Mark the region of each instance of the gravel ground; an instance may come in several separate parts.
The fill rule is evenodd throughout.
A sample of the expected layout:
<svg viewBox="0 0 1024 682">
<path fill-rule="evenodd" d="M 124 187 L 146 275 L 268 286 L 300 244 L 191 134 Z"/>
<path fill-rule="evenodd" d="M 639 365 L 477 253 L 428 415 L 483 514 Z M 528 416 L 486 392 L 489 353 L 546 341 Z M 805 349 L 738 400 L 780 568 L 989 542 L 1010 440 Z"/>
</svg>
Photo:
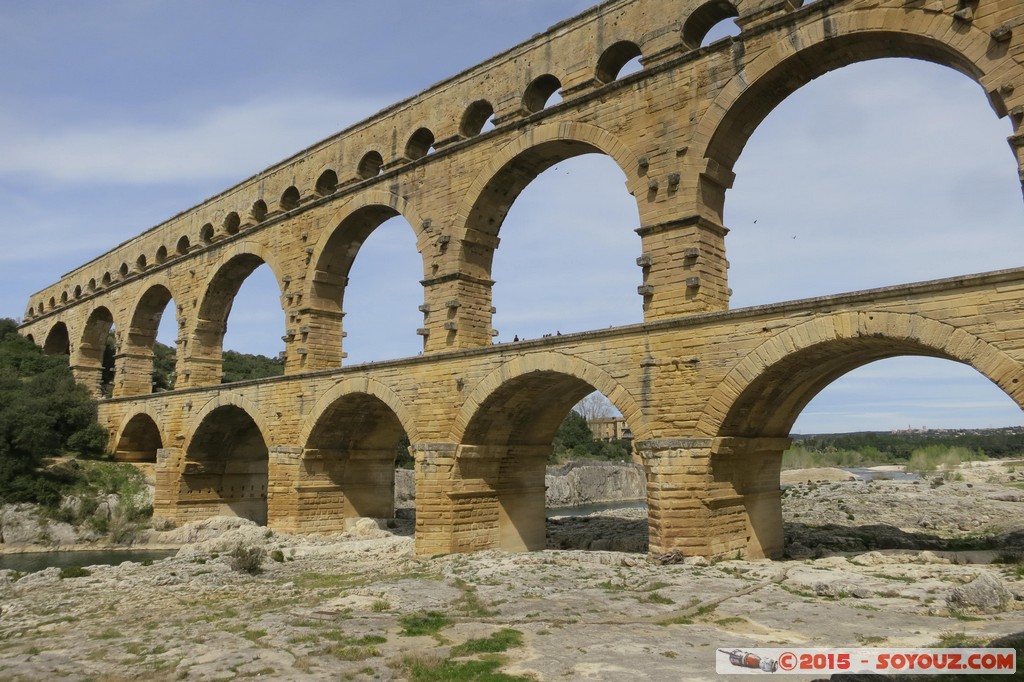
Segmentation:
<svg viewBox="0 0 1024 682">
<path fill-rule="evenodd" d="M 130 563 L 88 569 L 88 575 L 62 578 L 57 568 L 23 576 L 0 570 L 0 680 L 226 680 L 253 677 L 286 680 L 478 679 L 456 676 L 472 667 L 499 668 L 507 675 L 540 680 L 729 680 L 714 674 L 715 650 L 761 646 L 923 646 L 952 642 L 982 643 L 1024 631 L 1024 564 L 977 562 L 1012 561 L 1024 528 L 1024 492 L 1006 469 L 941 485 L 895 481 L 806 483 L 790 488 L 784 500 L 791 559 L 776 562 L 708 561 L 694 557 L 681 564 L 657 565 L 641 551 L 558 550 L 521 554 L 491 552 L 420 559 L 413 557 L 412 521 L 401 520 L 386 530 L 367 520 L 349 533 L 318 537 L 281 535 L 236 519 L 212 519 L 164 534 L 161 541 L 185 543 L 175 557 L 146 565 Z M 565 517 L 549 522 L 549 545 L 574 542 L 601 547 L 621 536 L 645 545 L 642 512 L 606 513 L 588 520 Z M 233 568 L 233 552 L 238 546 L 263 550 L 267 555 L 255 576 Z"/>
</svg>

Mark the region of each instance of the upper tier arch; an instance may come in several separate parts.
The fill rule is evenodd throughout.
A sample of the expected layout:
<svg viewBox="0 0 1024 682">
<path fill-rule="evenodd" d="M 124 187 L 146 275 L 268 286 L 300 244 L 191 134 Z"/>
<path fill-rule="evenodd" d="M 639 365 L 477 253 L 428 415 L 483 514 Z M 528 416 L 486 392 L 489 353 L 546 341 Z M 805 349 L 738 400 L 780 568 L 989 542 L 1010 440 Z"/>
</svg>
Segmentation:
<svg viewBox="0 0 1024 682">
<path fill-rule="evenodd" d="M 597 126 L 580 123 L 553 123 L 542 125 L 518 137 L 503 147 L 477 176 L 465 193 L 455 217 L 456 231 L 454 237 L 462 246 L 462 259 L 470 272 L 479 267 L 484 270 L 475 274 L 483 276 L 489 275 L 490 261 L 502 223 L 518 195 L 544 171 L 563 160 L 590 153 L 605 154 L 614 160 L 627 179 L 626 188 L 630 195 L 637 196 L 642 178 L 638 173 L 639 157 L 617 137 Z M 481 259 L 472 252 L 483 247 L 487 254 Z M 643 215 L 643 206 L 637 208 Z"/>
<path fill-rule="evenodd" d="M 925 60 L 954 69 L 979 83 L 997 116 L 1006 116 L 1009 108 L 1005 95 L 1022 86 L 1020 69 L 1003 45 L 994 41 L 990 33 L 952 20 L 943 24 L 931 21 L 928 13 L 887 8 L 833 13 L 813 12 L 799 34 L 793 33 L 791 40 L 779 41 L 744 65 L 738 77 L 731 78 L 712 101 L 694 132 L 693 139 L 703 158 L 716 167 L 715 173 L 702 173 L 700 195 L 706 206 L 721 220 L 725 193 L 731 185 L 731 171 L 751 135 L 770 112 L 795 91 L 812 80 L 830 71 L 867 60 L 899 57 Z"/>
</svg>

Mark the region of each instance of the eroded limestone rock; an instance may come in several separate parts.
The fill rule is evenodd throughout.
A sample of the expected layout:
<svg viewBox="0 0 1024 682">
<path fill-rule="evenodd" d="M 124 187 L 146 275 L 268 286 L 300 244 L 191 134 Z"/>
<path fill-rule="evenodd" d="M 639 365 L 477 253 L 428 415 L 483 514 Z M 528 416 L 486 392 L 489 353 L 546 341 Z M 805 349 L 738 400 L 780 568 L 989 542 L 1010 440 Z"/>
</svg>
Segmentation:
<svg viewBox="0 0 1024 682">
<path fill-rule="evenodd" d="M 1013 599 L 1012 593 L 1005 587 L 997 576 L 990 572 L 983 572 L 976 578 L 966 585 L 954 588 L 946 598 L 947 605 L 952 609 L 987 614 L 1000 613 L 1007 610 Z"/>
</svg>

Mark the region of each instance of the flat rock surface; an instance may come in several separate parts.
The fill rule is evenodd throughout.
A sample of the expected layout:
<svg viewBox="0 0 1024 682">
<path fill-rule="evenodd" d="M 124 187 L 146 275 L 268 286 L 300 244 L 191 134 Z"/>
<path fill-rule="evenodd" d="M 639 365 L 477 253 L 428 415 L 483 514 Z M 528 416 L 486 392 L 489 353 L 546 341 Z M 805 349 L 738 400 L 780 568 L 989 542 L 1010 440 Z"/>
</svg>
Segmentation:
<svg viewBox="0 0 1024 682">
<path fill-rule="evenodd" d="M 715 650 L 764 646 L 930 646 L 953 639 L 983 642 L 1024 631 L 1024 568 L 1019 564 L 990 562 L 994 554 L 1011 555 L 1024 524 L 1024 502 L 1001 499 L 1023 491 L 1005 480 L 972 483 L 838 482 L 794 489 L 784 498 L 788 534 L 799 533 L 809 555 L 777 562 L 723 561 L 656 565 L 643 552 L 558 550 L 519 554 L 495 552 L 418 559 L 413 556 L 412 521 L 400 520 L 388 530 L 360 522 L 350 533 L 327 536 L 287 536 L 235 520 L 214 520 L 172 531 L 184 544 L 176 557 L 152 563 L 89 568 L 88 576 L 62 579 L 57 568 L 23 576 L 0 570 L 0 678 L 7 680 L 226 680 L 253 677 L 288 680 L 353 679 L 410 680 L 409 662 L 449 658 L 454 646 L 512 627 L 522 633 L 522 643 L 504 652 L 503 672 L 543 680 L 725 680 L 713 674 Z M 611 530 L 594 532 L 589 544 L 629 527 L 643 535 L 642 515 L 607 513 L 588 521 L 563 518 L 548 528 L 606 523 Z M 817 539 L 837 536 L 831 525 L 869 544 L 872 537 L 905 537 L 917 547 L 839 550 Z M 231 549 L 240 544 L 268 552 L 259 575 L 232 570 Z M 450 621 L 432 635 L 403 635 L 403 618 L 441 612 Z M 958 595 L 998 595 L 985 602 L 988 613 L 974 612 Z M 920 545 L 946 542 L 948 547 L 934 550 Z M 928 516 L 930 529 L 918 524 Z"/>
</svg>

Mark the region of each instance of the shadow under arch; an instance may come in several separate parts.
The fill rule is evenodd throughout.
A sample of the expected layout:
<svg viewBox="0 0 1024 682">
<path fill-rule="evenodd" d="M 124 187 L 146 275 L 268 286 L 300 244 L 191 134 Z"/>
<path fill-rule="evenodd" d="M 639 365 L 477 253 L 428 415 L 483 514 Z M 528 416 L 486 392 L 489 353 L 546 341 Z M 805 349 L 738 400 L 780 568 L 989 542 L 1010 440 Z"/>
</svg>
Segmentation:
<svg viewBox="0 0 1024 682">
<path fill-rule="evenodd" d="M 319 399 L 300 432 L 301 456 L 291 481 L 296 503 L 288 518 L 287 527 L 293 532 L 337 532 L 345 530 L 346 520 L 360 517 L 379 518 L 394 518 L 395 466 L 397 451 L 404 435 L 420 437 L 409 410 L 389 387 L 369 378 L 351 378 L 339 382 Z"/>
<path fill-rule="evenodd" d="M 159 416 L 147 407 L 143 407 L 128 414 L 123 420 L 112 441 L 112 450 L 116 461 L 156 463 L 157 459 L 157 451 L 164 447 L 165 438 L 160 428 Z"/>
<path fill-rule="evenodd" d="M 353 394 L 364 394 L 376 399 L 388 407 L 395 415 L 411 441 L 415 442 L 420 439 L 419 427 L 411 411 L 391 388 L 379 381 L 368 377 L 345 378 L 336 384 L 319 398 L 300 429 L 299 442 L 304 444 L 309 441 L 317 425 L 328 410 L 339 400 Z"/>
<path fill-rule="evenodd" d="M 915 314 L 867 312 L 825 315 L 782 332 L 758 346 L 733 368 L 710 397 L 697 425 L 697 432 L 711 439 L 709 500 L 721 500 L 708 508 L 713 518 L 745 518 L 742 527 L 733 526 L 719 544 L 752 558 L 780 556 L 784 547 L 780 479 L 782 456 L 790 444 L 789 431 L 802 410 L 825 387 L 848 372 L 875 361 L 900 356 L 923 356 L 956 361 L 973 367 L 1005 391 L 1019 405 L 1024 405 L 1024 367 L 1007 355 L 968 331 Z"/>
<path fill-rule="evenodd" d="M 452 442 L 459 443 L 455 459 L 456 479 L 462 482 L 459 490 L 451 496 L 455 519 L 468 513 L 476 521 L 468 527 L 456 524 L 452 531 L 452 552 L 494 548 L 512 551 L 528 551 L 544 549 L 546 542 L 545 505 L 545 473 L 556 432 L 569 410 L 583 398 L 599 389 L 623 414 L 637 438 L 649 437 L 649 431 L 638 405 L 627 391 L 603 372 L 581 360 L 551 353 L 512 359 L 483 379 L 466 400 L 451 433 Z"/>
<path fill-rule="evenodd" d="M 694 134 L 695 147 L 704 147 L 704 157 L 714 162 L 721 170 L 713 174 L 702 173 L 700 180 L 702 201 L 721 221 L 726 191 L 731 187 L 730 172 L 748 140 L 766 116 L 791 94 L 814 79 L 831 71 L 860 62 L 885 58 L 912 58 L 931 62 L 951 68 L 969 77 L 981 86 L 996 114 L 1001 118 L 1008 113 L 997 84 L 990 81 L 994 74 L 1003 70 L 1008 57 L 1005 49 L 993 49 L 990 35 L 975 28 L 958 31 L 956 21 L 932 35 L 913 32 L 918 27 L 912 13 L 891 9 L 877 9 L 867 13 L 845 13 L 823 16 L 800 35 L 811 37 L 801 42 L 781 40 L 743 68 L 743 78 L 733 76 L 710 105 Z"/>
<path fill-rule="evenodd" d="M 269 515 L 269 448 L 264 434 L 270 434 L 267 421 L 257 406 L 243 396 L 227 393 L 209 401 L 193 420 L 193 425 L 183 447 L 174 487 L 175 521 L 186 522 L 222 515 L 245 518 L 267 526 Z"/>
<path fill-rule="evenodd" d="M 587 386 L 589 390 L 571 403 L 569 408 L 592 391 L 600 391 L 623 416 L 628 423 L 635 438 L 641 440 L 651 438 L 652 434 L 639 403 L 629 391 L 604 370 L 580 358 L 552 352 L 541 352 L 513 359 L 492 371 L 478 382 L 467 397 L 454 422 L 449 437 L 452 442 L 461 443 L 467 435 L 469 426 L 483 405 L 510 381 L 530 375 L 549 373 L 563 375 L 566 381 L 578 387 Z"/>
<path fill-rule="evenodd" d="M 66 323 L 62 321 L 58 321 L 51 326 L 47 333 L 42 347 L 45 354 L 50 355 L 60 355 L 71 356 L 70 332 Z"/>
<path fill-rule="evenodd" d="M 192 322 L 186 354 L 185 366 L 178 369 L 180 375 L 186 373 L 187 381 L 183 382 L 188 386 L 203 386 L 219 384 L 223 374 L 222 359 L 224 338 L 233 302 L 245 280 L 258 268 L 265 264 L 270 267 L 278 286 L 279 298 L 276 304 L 281 312 L 281 333 L 285 332 L 285 313 L 281 299 L 285 292 L 283 270 L 272 250 L 257 242 L 245 241 L 233 245 L 221 254 L 217 266 L 202 289 L 197 317 Z"/>
<path fill-rule="evenodd" d="M 362 193 L 344 205 L 328 222 L 331 227 L 325 230 L 312 252 L 306 278 L 308 285 L 304 296 L 308 306 L 304 325 L 307 329 L 306 345 L 312 351 L 301 360 L 303 370 L 308 371 L 336 368 L 342 365 L 343 351 L 343 339 L 344 297 L 350 273 L 359 251 L 366 239 L 385 222 L 397 216 L 402 216 L 416 237 L 416 247 L 421 256 L 423 271 L 416 276 L 417 281 L 426 274 L 427 262 L 423 256 L 427 245 L 427 232 L 419 228 L 423 222 L 408 201 L 390 192 L 374 190 Z"/>
</svg>

